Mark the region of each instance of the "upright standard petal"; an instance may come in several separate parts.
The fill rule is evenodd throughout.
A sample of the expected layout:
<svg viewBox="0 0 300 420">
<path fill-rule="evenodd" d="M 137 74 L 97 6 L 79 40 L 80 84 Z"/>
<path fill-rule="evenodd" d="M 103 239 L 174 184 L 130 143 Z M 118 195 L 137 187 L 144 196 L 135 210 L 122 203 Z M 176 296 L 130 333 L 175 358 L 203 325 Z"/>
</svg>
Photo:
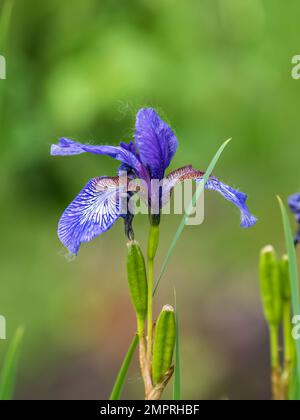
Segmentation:
<svg viewBox="0 0 300 420">
<path fill-rule="evenodd" d="M 81 243 L 90 241 L 102 233 L 108 230 L 117 220 L 121 216 L 120 211 L 120 195 L 122 192 L 119 183 L 118 177 L 113 178 L 105 177 L 100 177 L 91 179 L 71 204 L 67 208 L 60 219 L 58 229 L 58 234 L 59 238 L 65 247 L 74 254 L 77 254 L 79 248 Z"/>
<path fill-rule="evenodd" d="M 246 203 L 247 195 L 242 192 L 240 192 L 227 185 L 223 183 L 215 177 L 211 176 L 207 182 L 205 186 L 206 189 L 213 190 L 218 192 L 227 200 L 233 203 L 237 207 L 239 208 L 241 216 L 241 227 L 250 227 L 254 225 L 257 220 L 250 212 L 248 207 Z M 192 166 L 185 166 L 187 167 L 180 168 L 170 173 L 166 179 L 166 183 L 164 184 L 163 191 L 164 203 L 170 194 L 170 193 L 176 184 L 185 180 L 189 179 L 193 179 L 197 182 L 203 181 L 204 172 L 197 170 L 193 169 Z"/>
<path fill-rule="evenodd" d="M 143 108 L 137 113 L 136 120 L 135 142 L 139 152 L 141 162 L 147 167 L 152 178 L 159 179 L 163 179 L 165 170 L 169 165 L 178 147 L 178 141 L 173 131 L 158 115 L 153 108 Z"/>
<path fill-rule="evenodd" d="M 138 157 L 134 152 L 134 146 L 132 143 L 128 145 L 121 143 L 120 146 L 93 145 L 85 144 L 78 143 L 72 140 L 65 138 L 61 138 L 56 146 L 54 143 L 51 147 L 51 155 L 57 155 L 61 156 L 76 155 L 81 154 L 86 152 L 94 154 L 106 155 L 118 160 L 125 164 L 127 168 L 132 168 L 140 178 L 145 178 L 145 169 L 141 163 Z"/>
</svg>

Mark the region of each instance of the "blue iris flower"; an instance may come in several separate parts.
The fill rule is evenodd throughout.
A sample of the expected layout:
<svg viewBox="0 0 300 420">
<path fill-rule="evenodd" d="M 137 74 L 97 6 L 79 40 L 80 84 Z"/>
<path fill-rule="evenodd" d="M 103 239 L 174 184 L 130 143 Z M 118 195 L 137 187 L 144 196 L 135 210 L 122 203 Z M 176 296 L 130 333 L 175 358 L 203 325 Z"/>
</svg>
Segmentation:
<svg viewBox="0 0 300 420">
<path fill-rule="evenodd" d="M 153 108 L 144 108 L 137 111 L 134 140 L 128 144 L 122 143 L 118 146 L 113 146 L 82 144 L 66 138 L 60 138 L 58 145 L 51 145 L 51 155 L 76 155 L 87 152 L 94 154 L 109 156 L 121 162 L 119 170 L 126 171 L 129 178 L 143 180 L 151 191 L 151 180 L 166 180 L 159 198 L 159 208 L 164 204 L 164 198 L 173 188 L 176 184 L 187 179 L 192 179 L 197 182 L 202 180 L 204 173 L 187 166 L 172 172 L 165 178 L 165 172 L 177 150 L 178 141 L 173 131 L 159 116 Z M 119 176 L 114 177 L 98 177 L 90 180 L 76 198 L 67 208 L 60 219 L 58 229 L 58 235 L 62 243 L 70 252 L 77 254 L 81 243 L 90 241 L 97 236 L 106 231 L 121 217 L 125 218 L 128 235 L 131 231 L 130 224 L 133 216 L 129 214 L 122 214 L 121 207 L 121 196 L 125 194 L 129 197 L 134 191 L 128 191 L 124 185 L 120 185 Z M 207 189 L 217 191 L 227 200 L 232 203 L 240 209 L 242 227 L 250 227 L 256 223 L 256 219 L 250 212 L 246 204 L 247 196 L 243 193 L 235 190 L 212 176 L 205 185 Z M 156 222 L 159 223 L 159 217 L 155 218 Z"/>
<path fill-rule="evenodd" d="M 295 214 L 296 220 L 299 225 L 299 229 L 294 238 L 295 245 L 298 245 L 300 242 L 300 193 L 298 193 L 290 196 L 288 200 L 288 204 L 290 208 L 291 211 Z"/>
</svg>

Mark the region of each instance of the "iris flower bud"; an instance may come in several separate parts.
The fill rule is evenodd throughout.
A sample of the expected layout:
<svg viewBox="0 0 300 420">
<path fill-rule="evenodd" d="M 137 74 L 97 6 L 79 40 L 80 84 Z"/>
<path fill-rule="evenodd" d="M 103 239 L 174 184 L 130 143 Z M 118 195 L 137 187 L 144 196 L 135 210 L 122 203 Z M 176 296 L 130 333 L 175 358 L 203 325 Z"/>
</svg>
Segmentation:
<svg viewBox="0 0 300 420">
<path fill-rule="evenodd" d="M 267 321 L 271 326 L 279 326 L 282 320 L 282 290 L 280 276 L 279 265 L 274 248 L 270 245 L 269 245 L 262 249 L 260 257 L 260 288 L 263 305 L 264 314 Z"/>
<path fill-rule="evenodd" d="M 147 280 L 144 257 L 140 247 L 137 241 L 129 241 L 127 244 L 128 249 L 127 258 L 127 268 L 128 280 L 131 298 L 138 320 L 144 321 L 147 315 Z"/>
<path fill-rule="evenodd" d="M 283 300 L 286 302 L 291 300 L 291 287 L 290 280 L 289 267 L 289 263 L 288 256 L 284 254 L 280 262 L 280 275 L 281 279 L 282 295 Z"/>
<path fill-rule="evenodd" d="M 169 305 L 165 305 L 162 310 L 157 321 L 155 332 L 153 352 L 152 373 L 154 384 L 157 384 L 161 382 L 164 376 L 171 367 L 173 357 L 173 353 L 175 345 L 176 330 L 175 319 L 175 315 L 173 307 Z"/>
</svg>

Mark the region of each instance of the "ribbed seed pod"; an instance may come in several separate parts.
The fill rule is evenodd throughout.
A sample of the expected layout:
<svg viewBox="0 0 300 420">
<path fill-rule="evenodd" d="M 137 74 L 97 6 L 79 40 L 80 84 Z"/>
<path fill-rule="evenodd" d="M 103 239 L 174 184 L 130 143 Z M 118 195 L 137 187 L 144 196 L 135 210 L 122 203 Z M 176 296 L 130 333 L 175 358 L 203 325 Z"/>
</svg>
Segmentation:
<svg viewBox="0 0 300 420">
<path fill-rule="evenodd" d="M 284 254 L 280 262 L 280 274 L 282 293 L 282 297 L 284 301 L 290 301 L 291 299 L 291 287 L 290 280 L 289 267 L 289 263 L 288 256 Z"/>
<path fill-rule="evenodd" d="M 127 258 L 127 269 L 128 281 L 130 292 L 132 302 L 138 319 L 144 321 L 147 315 L 147 280 L 144 257 L 140 247 L 137 241 L 129 241 L 127 244 L 128 249 Z"/>
<path fill-rule="evenodd" d="M 279 326 L 282 320 L 282 291 L 279 266 L 274 248 L 270 245 L 269 245 L 262 249 L 260 257 L 260 265 L 259 269 L 260 273 L 260 289 L 265 317 L 270 326 Z"/>
<path fill-rule="evenodd" d="M 163 307 L 156 324 L 153 351 L 152 370 L 152 374 L 153 380 L 155 385 L 160 383 L 166 373 L 170 368 L 172 364 L 173 354 L 174 349 L 175 345 L 176 329 L 175 320 L 175 315 L 173 307 L 169 305 Z"/>
</svg>

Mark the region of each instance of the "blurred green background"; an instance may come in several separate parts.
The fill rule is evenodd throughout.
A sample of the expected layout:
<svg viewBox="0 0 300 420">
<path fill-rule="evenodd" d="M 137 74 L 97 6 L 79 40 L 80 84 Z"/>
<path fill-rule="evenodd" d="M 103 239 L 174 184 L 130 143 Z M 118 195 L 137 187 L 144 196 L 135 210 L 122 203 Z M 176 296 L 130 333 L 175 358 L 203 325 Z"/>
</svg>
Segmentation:
<svg viewBox="0 0 300 420">
<path fill-rule="evenodd" d="M 212 192 L 206 193 L 206 220 L 202 226 L 187 227 L 176 249 L 156 300 L 156 314 L 163 303 L 172 303 L 175 284 L 181 321 L 182 372 L 183 397 L 190 399 L 210 398 L 259 399 L 269 398 L 268 336 L 262 317 L 257 284 L 257 261 L 259 249 L 268 242 L 274 243 L 280 252 L 284 251 L 282 228 L 275 194 L 285 198 L 300 187 L 296 171 L 299 166 L 299 132 L 300 82 L 291 78 L 291 57 L 300 52 L 299 35 L 300 1 L 263 0 L 97 0 L 57 1 L 15 0 L 4 54 L 7 61 L 7 80 L 0 80 L 1 124 L 0 181 L 1 207 L 0 272 L 0 313 L 7 318 L 8 339 L 20 323 L 26 328 L 16 397 L 30 399 L 104 399 L 108 397 L 121 361 L 135 330 L 135 321 L 128 294 L 125 272 L 126 243 L 121 222 L 89 244 L 83 245 L 76 259 L 69 261 L 56 235 L 57 223 L 62 212 L 89 179 L 95 176 L 115 174 L 118 163 L 104 157 L 88 155 L 60 158 L 49 157 L 50 144 L 62 136 L 68 136 L 83 142 L 114 144 L 132 137 L 135 113 L 140 106 L 151 105 L 164 113 L 175 130 L 181 145 L 170 169 L 190 163 L 200 169 L 205 169 L 216 150 L 225 139 L 234 137 L 218 164 L 215 173 L 229 184 L 248 193 L 250 209 L 259 219 L 257 226 L 249 230 L 240 229 L 237 209 Z M 157 265 L 158 269 L 181 217 L 165 216 L 162 221 L 160 250 Z M 142 398 L 142 384 L 135 361 L 124 392 L 123 398 Z M 135 221 L 136 236 L 144 246 L 147 234 L 147 216 L 139 216 Z M 0 341 L 0 357 L 7 348 L 7 342 Z"/>
</svg>

